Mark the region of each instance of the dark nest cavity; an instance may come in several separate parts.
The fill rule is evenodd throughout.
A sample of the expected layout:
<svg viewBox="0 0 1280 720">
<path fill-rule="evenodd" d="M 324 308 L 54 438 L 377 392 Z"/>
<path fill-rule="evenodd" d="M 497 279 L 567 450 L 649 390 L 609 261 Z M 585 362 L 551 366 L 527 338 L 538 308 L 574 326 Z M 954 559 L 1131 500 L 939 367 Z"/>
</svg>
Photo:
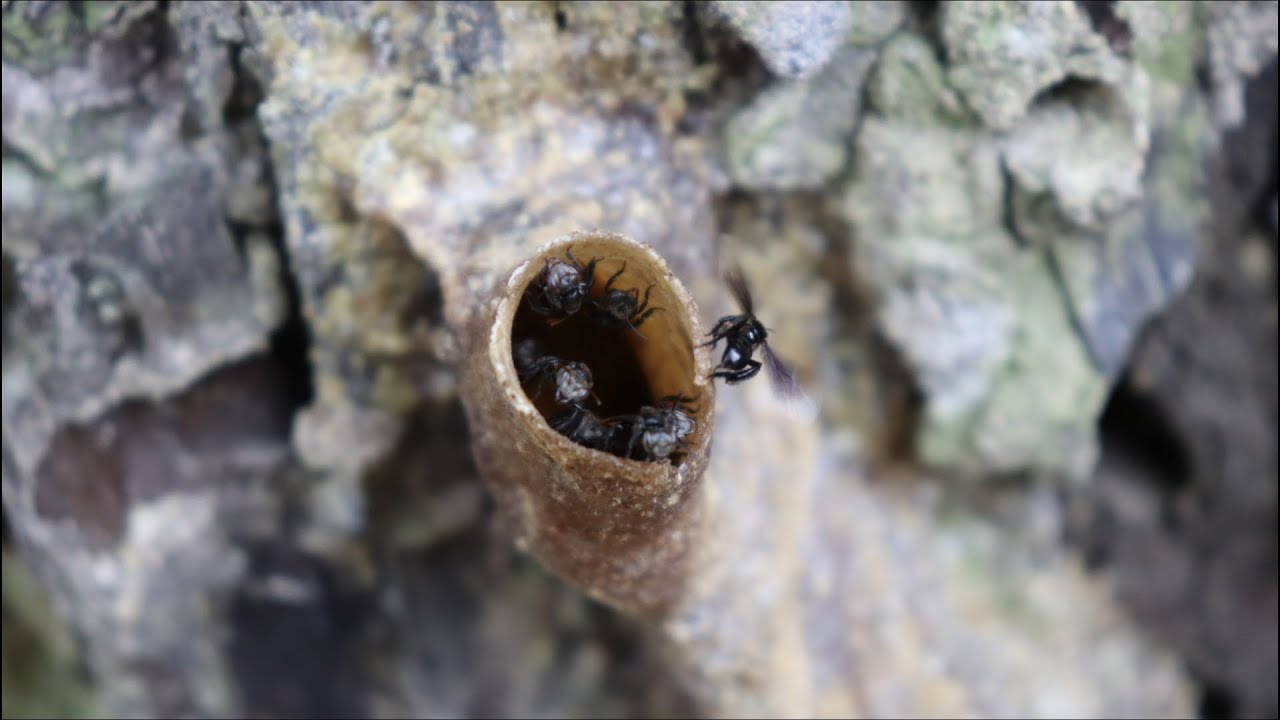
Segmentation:
<svg viewBox="0 0 1280 720">
<path fill-rule="evenodd" d="M 697 431 L 695 419 L 701 398 L 692 397 L 691 354 L 687 363 L 674 357 L 673 348 L 689 346 L 687 329 L 678 321 L 676 297 L 662 282 L 648 279 L 634 258 L 613 257 L 575 245 L 566 252 L 550 254 L 526 285 L 512 324 L 512 360 L 525 393 L 554 430 L 583 446 L 633 460 L 682 463 Z M 596 260 L 585 298 L 573 313 L 547 307 L 538 297 L 553 274 L 544 271 L 558 261 L 572 264 L 584 280 L 591 260 Z M 654 309 L 635 327 L 607 315 L 607 289 L 630 294 L 641 309 L 648 289 L 648 309 Z M 590 371 L 590 392 L 584 395 L 583 375 L 572 369 L 560 374 L 561 363 L 583 363 Z M 534 372 L 530 372 L 531 360 L 538 363 Z M 670 342 L 674 332 L 679 342 Z"/>
</svg>

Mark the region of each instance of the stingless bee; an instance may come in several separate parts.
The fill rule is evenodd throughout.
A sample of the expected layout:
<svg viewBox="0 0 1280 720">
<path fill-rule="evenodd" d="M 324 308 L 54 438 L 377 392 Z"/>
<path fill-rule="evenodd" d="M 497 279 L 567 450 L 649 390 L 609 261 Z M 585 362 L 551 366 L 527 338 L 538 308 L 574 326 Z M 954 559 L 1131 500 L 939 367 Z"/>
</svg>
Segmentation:
<svg viewBox="0 0 1280 720">
<path fill-rule="evenodd" d="M 785 400 L 805 400 L 804 394 L 798 383 L 795 373 L 772 349 L 768 343 L 768 331 L 755 315 L 752 295 L 740 268 L 734 266 L 724 274 L 724 279 L 742 312 L 737 315 L 726 316 L 719 319 L 708 334 L 712 339 L 703 345 L 714 349 L 721 339 L 726 343 L 721 359 L 712 376 L 733 384 L 741 383 L 755 376 L 761 370 L 762 362 L 752 359 L 756 350 L 761 350 L 773 386 Z"/>
<path fill-rule="evenodd" d="M 613 283 L 626 269 L 625 261 L 621 268 L 608 279 L 601 297 L 593 301 L 596 317 L 602 324 L 617 329 L 630 329 L 642 338 L 645 336 L 636 329 L 651 315 L 662 308 L 648 306 L 652 285 L 646 288 L 642 301 L 638 289 L 634 288 L 629 290 L 612 289 Z"/>
<path fill-rule="evenodd" d="M 564 360 L 553 355 L 531 356 L 531 346 L 523 344 L 516 349 L 516 370 L 522 383 L 530 383 L 537 387 L 533 397 L 537 398 L 544 383 L 551 378 L 556 384 L 556 402 L 562 405 L 573 405 L 582 404 L 590 395 L 598 406 L 601 400 L 591 390 L 595 384 L 588 365 L 571 360 Z"/>
<path fill-rule="evenodd" d="M 617 418 L 631 428 L 623 457 L 635 459 L 636 449 L 641 450 L 641 459 L 656 460 L 669 457 L 688 448 L 685 439 L 696 430 L 696 422 L 690 414 L 697 411 L 695 407 L 683 407 L 696 399 L 675 395 L 662 397 L 657 406 L 642 406 L 638 414 Z"/>
<path fill-rule="evenodd" d="M 624 422 L 617 418 L 602 419 L 580 404 L 574 403 L 549 418 L 549 423 L 554 430 L 571 440 L 592 449 L 616 454 L 616 448 L 623 443 L 626 426 Z"/>
<path fill-rule="evenodd" d="M 580 264 L 573 256 L 570 249 L 565 249 L 568 262 L 555 258 L 547 258 L 545 265 L 527 294 L 528 304 L 535 312 L 561 320 L 578 312 L 590 298 L 596 264 L 602 258 L 593 258 L 585 265 Z"/>
</svg>

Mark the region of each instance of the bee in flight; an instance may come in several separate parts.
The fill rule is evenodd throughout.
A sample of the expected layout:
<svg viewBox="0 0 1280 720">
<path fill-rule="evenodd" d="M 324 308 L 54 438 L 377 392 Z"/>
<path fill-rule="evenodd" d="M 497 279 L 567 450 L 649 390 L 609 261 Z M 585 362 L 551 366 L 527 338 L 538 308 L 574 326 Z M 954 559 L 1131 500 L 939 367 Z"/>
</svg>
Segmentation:
<svg viewBox="0 0 1280 720">
<path fill-rule="evenodd" d="M 785 401 L 808 409 L 810 402 L 799 384 L 794 370 L 774 352 L 768 342 L 768 329 L 755 317 L 753 298 L 748 284 L 739 267 L 735 265 L 724 274 L 724 279 L 742 314 L 726 316 L 719 319 L 708 334 L 712 339 L 702 345 L 714 349 L 721 340 L 726 342 L 720 361 L 712 375 L 731 384 L 741 383 L 757 375 L 762 367 L 766 367 L 773 387 Z M 763 362 L 753 359 L 757 349 L 761 352 Z"/>
</svg>

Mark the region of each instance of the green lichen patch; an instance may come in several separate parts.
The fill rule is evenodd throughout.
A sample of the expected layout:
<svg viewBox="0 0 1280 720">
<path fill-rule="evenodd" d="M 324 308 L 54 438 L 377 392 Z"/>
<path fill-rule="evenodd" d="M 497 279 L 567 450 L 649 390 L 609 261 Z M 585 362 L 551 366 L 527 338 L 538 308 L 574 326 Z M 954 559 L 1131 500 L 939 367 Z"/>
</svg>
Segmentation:
<svg viewBox="0 0 1280 720">
<path fill-rule="evenodd" d="M 1046 97 L 1036 102 L 1023 120 L 1002 140 L 1002 160 L 1018 190 L 1033 195 L 1046 194 L 1052 198 L 1061 217 L 1073 227 L 1096 231 L 1122 210 L 1136 206 L 1142 195 L 1141 185 L 1149 139 L 1145 116 L 1136 117 L 1112 91 L 1100 85 L 1089 85 L 1076 90 Z M 1020 227 L 1025 236 L 1033 235 L 1030 228 Z"/>
<path fill-rule="evenodd" d="M 949 62 L 949 77 L 968 105 L 992 128 L 1003 130 L 1013 127 L 1025 113 L 1031 101 L 1038 93 L 1070 76 L 1107 82 L 1117 82 L 1125 72 L 1125 62 L 1112 51 L 1104 37 L 1093 30 L 1087 18 L 1076 3 L 1057 0 L 1050 2 L 956 2 L 944 4 L 941 10 L 941 28 Z"/>
<path fill-rule="evenodd" d="M 927 463 L 975 478 L 991 473 L 1038 472 L 1082 478 L 1090 471 L 1097 455 L 1093 424 L 1104 403 L 1108 385 L 1106 378 L 1096 370 L 1081 341 L 1075 335 L 1071 318 L 1047 263 L 1038 252 L 1028 252 L 1006 267 L 1004 276 L 1009 282 L 1011 308 L 1016 308 L 1015 326 L 1010 336 L 1007 360 L 995 373 L 979 409 L 959 422 L 946 422 L 929 413 L 922 426 L 918 449 Z"/>
<path fill-rule="evenodd" d="M 889 245 L 894 237 L 909 235 L 958 239 L 978 236 L 1000 225 L 1003 211 L 1002 179 L 996 145 L 979 141 L 972 132 L 934 125 L 905 125 L 871 116 L 865 119 L 856 140 L 854 172 L 843 196 L 843 209 L 865 242 Z"/>
<path fill-rule="evenodd" d="M 3 584 L 3 660 L 0 664 L 0 678 L 3 682 L 2 713 L 5 718 L 37 718 L 44 717 L 87 718 L 100 716 L 91 689 L 77 673 L 73 640 L 59 617 L 54 613 L 44 590 L 17 554 L 7 545 L 2 554 Z"/>
<path fill-rule="evenodd" d="M 890 40 L 881 51 L 875 71 L 868 81 L 868 104 L 879 116 L 912 125 L 926 125 L 941 121 L 961 126 L 977 124 L 955 90 L 949 85 L 947 77 L 935 54 L 934 50 L 924 38 L 914 33 L 900 33 Z"/>
<path fill-rule="evenodd" d="M 724 131 L 726 164 L 734 182 L 743 187 L 755 189 L 780 189 L 817 188 L 841 172 L 845 166 L 850 138 L 858 120 L 864 79 L 874 60 L 874 52 L 846 47 L 838 52 L 825 69 L 809 80 L 777 84 L 766 90 L 730 119 Z"/>
<path fill-rule="evenodd" d="M 1203 30 L 1196 20 L 1196 3 L 1178 1 L 1138 2 L 1123 0 L 1115 4 L 1115 14 L 1129 24 L 1131 30 L 1135 60 L 1155 79 L 1183 89 L 1193 81 L 1194 70 L 1203 37 Z"/>
<path fill-rule="evenodd" d="M 863 0 L 849 3 L 852 16 L 846 42 L 858 47 L 866 47 L 877 46 L 899 29 L 906 22 L 907 12 L 907 3 L 900 0 Z"/>
</svg>

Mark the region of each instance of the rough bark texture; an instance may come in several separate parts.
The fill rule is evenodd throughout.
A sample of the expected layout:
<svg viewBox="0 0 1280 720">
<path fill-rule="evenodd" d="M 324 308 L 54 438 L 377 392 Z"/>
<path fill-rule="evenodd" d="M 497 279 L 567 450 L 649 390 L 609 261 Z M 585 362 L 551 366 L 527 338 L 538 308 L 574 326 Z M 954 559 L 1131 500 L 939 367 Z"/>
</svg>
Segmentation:
<svg viewBox="0 0 1280 720">
<path fill-rule="evenodd" d="M 1124 380 L 1113 392 L 1102 422 L 1103 458 L 1093 482 L 1081 491 L 1075 534 L 1091 561 L 1116 576 L 1118 594 L 1127 607 L 1188 659 L 1191 668 L 1207 687 L 1205 711 L 1211 716 L 1274 717 L 1277 712 L 1277 562 L 1277 413 L 1276 230 L 1277 75 L 1275 62 L 1248 86 L 1248 123 L 1227 135 L 1221 156 L 1213 163 L 1208 188 L 1214 211 L 1204 239 L 1210 248 L 1189 291 L 1146 328 Z"/>
<path fill-rule="evenodd" d="M 131 716 L 1187 716 L 1196 712 L 1275 715 L 1276 553 L 1275 247 L 1275 96 L 1244 89 L 1276 55 L 1276 3 L 873 2 L 843 3 L 7 3 L 3 7 L 3 494 L 6 528 L 33 582 L 5 555 L 5 655 L 43 652 L 38 680 L 5 673 L 5 714 L 98 712 Z M 652 246 L 692 296 L 706 326 L 735 309 L 717 275 L 728 257 L 745 268 L 775 349 L 795 365 L 822 412 L 813 423 L 789 415 L 764 378 L 717 390 L 699 562 L 671 616 L 645 619 L 593 601 L 516 549 L 467 446 L 484 414 L 467 416 L 458 397 L 459 368 L 489 294 L 538 246 L 567 232 L 600 228 Z M 23 706 L 10 687 L 66 687 L 64 707 Z M 37 584 L 70 634 L 39 611 Z"/>
</svg>

